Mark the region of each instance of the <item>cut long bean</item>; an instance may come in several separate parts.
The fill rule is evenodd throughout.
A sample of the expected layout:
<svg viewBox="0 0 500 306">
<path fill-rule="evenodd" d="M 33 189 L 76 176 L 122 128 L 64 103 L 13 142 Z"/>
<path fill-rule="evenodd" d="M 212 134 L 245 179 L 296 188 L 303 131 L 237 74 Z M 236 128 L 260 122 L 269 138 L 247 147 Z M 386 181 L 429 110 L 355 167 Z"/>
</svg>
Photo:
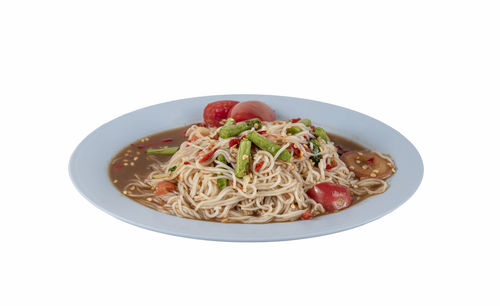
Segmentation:
<svg viewBox="0 0 500 306">
<path fill-rule="evenodd" d="M 240 142 L 240 144 L 239 149 L 237 155 L 237 162 L 235 172 L 235 176 L 239 178 L 245 177 L 248 164 L 249 164 L 250 158 L 251 141 L 245 138 Z"/>
<path fill-rule="evenodd" d="M 157 149 L 150 148 L 146 150 L 146 153 L 149 154 L 168 155 L 171 155 L 175 153 L 179 150 L 179 147 L 169 147 L 165 148 L 161 148 Z"/>
<path fill-rule="evenodd" d="M 217 185 L 220 191 L 221 190 L 228 186 L 228 182 L 227 178 L 218 178 L 217 181 Z M 224 155 L 218 155 L 217 158 L 217 160 L 225 164 L 227 164 L 227 161 Z"/>
<path fill-rule="evenodd" d="M 225 157 L 223 157 L 225 156 L 221 154 L 217 156 L 217 160 L 225 164 L 227 164 L 227 161 Z"/>
<path fill-rule="evenodd" d="M 294 135 L 302 131 L 301 127 L 293 126 L 287 129 L 287 133 Z M 297 122 L 305 125 L 306 126 L 310 126 L 311 124 L 311 120 L 307 119 L 302 119 Z"/>
<path fill-rule="evenodd" d="M 272 142 L 263 136 L 254 131 L 252 131 L 245 137 L 261 149 L 266 151 L 270 153 L 274 156 L 281 148 L 280 146 Z M 289 151 L 285 150 L 283 150 L 278 157 L 281 161 L 282 160 L 286 162 L 289 162 L 291 158 L 291 155 Z"/>
<path fill-rule="evenodd" d="M 262 123 L 260 119 L 256 118 L 255 118 L 242 122 L 241 122 L 235 125 L 226 125 L 219 130 L 219 136 L 224 139 L 237 136 L 244 131 L 249 130 L 254 127 L 257 130 L 261 128 L 262 127 Z"/>
<path fill-rule="evenodd" d="M 227 187 L 228 183 L 228 180 L 225 178 L 218 178 L 217 181 L 217 185 L 219 190 L 221 190 Z"/>
<path fill-rule="evenodd" d="M 330 140 L 324 129 L 320 128 L 321 127 L 316 127 L 314 130 L 314 135 L 317 137 L 322 138 L 327 144 Z"/>
<path fill-rule="evenodd" d="M 236 124 L 236 122 L 233 118 L 229 118 L 225 121 L 227 122 L 223 125 L 226 127 L 227 126 L 231 126 Z"/>
<path fill-rule="evenodd" d="M 294 135 L 302 131 L 302 129 L 298 127 L 294 126 L 292 127 L 291 127 L 286 130 L 287 132 L 288 133 Z"/>
<path fill-rule="evenodd" d="M 304 124 L 306 126 L 311 126 L 311 120 L 309 119 L 301 119 L 301 120 L 297 122 Z"/>
</svg>

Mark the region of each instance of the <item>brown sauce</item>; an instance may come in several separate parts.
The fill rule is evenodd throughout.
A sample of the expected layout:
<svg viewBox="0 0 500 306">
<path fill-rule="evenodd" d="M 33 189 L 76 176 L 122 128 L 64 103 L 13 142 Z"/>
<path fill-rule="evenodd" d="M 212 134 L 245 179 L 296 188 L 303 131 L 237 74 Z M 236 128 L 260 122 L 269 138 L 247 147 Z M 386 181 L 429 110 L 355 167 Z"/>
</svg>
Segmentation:
<svg viewBox="0 0 500 306">
<path fill-rule="evenodd" d="M 110 178 L 114 185 L 122 192 L 127 184 L 138 175 L 141 179 L 146 177 L 152 170 L 150 166 L 154 162 L 153 158 L 162 162 L 166 162 L 170 159 L 171 155 L 157 155 L 151 156 L 146 154 L 147 147 L 142 147 L 159 142 L 160 144 L 150 147 L 157 148 L 163 145 L 174 146 L 180 146 L 186 139 L 184 136 L 184 132 L 190 126 L 187 126 L 162 132 L 148 136 L 138 140 L 122 149 L 119 153 L 114 156 L 108 170 Z M 173 139 L 173 141 L 166 143 L 160 143 L 162 141 L 167 139 Z"/>
<path fill-rule="evenodd" d="M 172 146 L 179 146 L 186 140 L 184 133 L 189 126 L 187 126 L 165 131 L 142 138 L 129 145 L 124 148 L 114 156 L 109 166 L 109 176 L 114 185 L 119 191 L 123 193 L 125 186 L 138 176 L 142 179 L 146 177 L 152 171 L 151 166 L 154 163 L 153 158 L 162 162 L 166 162 L 170 159 L 170 155 L 155 155 L 153 157 L 146 154 L 147 147 L 157 148 L 165 145 Z M 343 150 L 354 151 L 368 151 L 368 149 L 353 141 L 341 136 L 330 133 L 327 133 L 330 139 L 334 142 L 336 146 L 340 146 Z M 358 203 L 369 196 L 360 197 L 356 195 L 353 199 L 353 204 Z M 161 142 L 168 139 L 173 139 L 169 142 Z M 134 197 L 130 199 L 135 201 Z"/>
</svg>

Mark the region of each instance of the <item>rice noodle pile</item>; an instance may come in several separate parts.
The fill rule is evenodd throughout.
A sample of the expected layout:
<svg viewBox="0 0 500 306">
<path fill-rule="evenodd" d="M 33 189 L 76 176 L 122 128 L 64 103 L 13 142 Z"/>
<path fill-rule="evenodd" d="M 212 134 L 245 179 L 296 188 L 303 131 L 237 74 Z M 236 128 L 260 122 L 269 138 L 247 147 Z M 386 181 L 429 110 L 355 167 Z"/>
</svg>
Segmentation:
<svg viewBox="0 0 500 306">
<path fill-rule="evenodd" d="M 252 145 L 248 174 L 242 178 L 236 178 L 234 170 L 236 164 L 237 146 L 229 147 L 231 139 L 240 138 L 253 130 L 245 131 L 237 137 L 225 139 L 218 138 L 218 128 L 209 128 L 193 125 L 185 133 L 189 140 L 182 143 L 179 149 L 167 163 L 156 163 L 152 165 L 154 170 L 144 179 L 137 178 L 126 187 L 136 186 L 137 193 L 129 195 L 145 205 L 175 216 L 187 218 L 225 222 L 262 223 L 299 220 L 304 212 L 311 210 L 313 216 L 325 213 L 323 206 L 307 196 L 306 191 L 320 182 L 332 182 L 349 187 L 355 197 L 383 193 L 389 186 L 384 180 L 373 178 L 358 180 L 339 157 L 334 143 L 321 141 L 322 157 L 317 168 L 310 161 L 312 153 L 305 148 L 314 136 L 312 129 L 301 123 L 292 123 L 288 121 L 276 121 L 274 122 L 263 122 L 261 131 L 267 131 L 264 135 L 270 140 L 281 146 L 283 150 L 300 150 L 300 154 L 293 154 L 290 163 L 277 159 L 279 151 L 275 156 Z M 157 197 L 152 191 L 157 184 L 165 179 L 177 185 L 177 190 Z M 228 178 L 228 186 L 220 191 L 217 185 L 217 178 Z M 287 129 L 296 125 L 303 130 L 295 135 L 287 135 Z M 200 163 L 201 156 L 216 150 L 209 160 Z M 229 165 L 217 161 L 217 156 L 223 154 Z M 254 166 L 263 161 L 262 167 L 257 172 Z M 383 158 L 392 163 L 389 157 L 378 154 Z M 327 165 L 336 165 L 327 171 Z M 175 166 L 175 171 L 168 171 Z"/>
</svg>

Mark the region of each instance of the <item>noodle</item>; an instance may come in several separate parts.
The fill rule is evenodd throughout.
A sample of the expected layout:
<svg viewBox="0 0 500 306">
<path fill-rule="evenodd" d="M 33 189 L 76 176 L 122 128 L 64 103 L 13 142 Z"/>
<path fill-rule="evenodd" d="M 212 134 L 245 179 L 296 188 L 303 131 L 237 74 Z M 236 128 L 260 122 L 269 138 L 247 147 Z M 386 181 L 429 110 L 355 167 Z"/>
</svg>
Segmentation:
<svg viewBox="0 0 500 306">
<path fill-rule="evenodd" d="M 324 207 L 309 197 L 305 191 L 322 182 L 331 182 L 348 187 L 355 196 L 379 194 L 387 190 L 388 185 L 383 179 L 371 178 L 359 180 L 340 158 L 334 143 L 321 140 L 321 159 L 316 168 L 310 159 L 313 155 L 308 139 L 314 137 L 312 129 L 301 123 L 292 123 L 285 121 L 263 122 L 261 131 L 265 131 L 267 138 L 282 147 L 275 155 L 253 146 L 251 153 L 248 174 L 242 178 L 235 177 L 235 170 L 238 148 L 229 146 L 230 141 L 235 138 L 222 139 L 218 137 L 219 128 L 207 128 L 193 125 L 185 132 L 189 140 L 184 142 L 167 163 L 157 161 L 152 165 L 153 170 L 145 179 L 135 178 L 126 188 L 135 186 L 136 193 L 127 195 L 138 199 L 141 203 L 172 215 L 186 218 L 226 222 L 259 223 L 290 221 L 298 220 L 309 209 L 314 216 L 325 213 Z M 163 195 L 155 195 L 153 191 L 158 183 L 165 180 L 176 183 L 178 189 Z M 301 153 L 292 155 L 290 162 L 283 161 L 277 158 L 285 149 Z M 220 191 L 216 181 L 220 178 L 228 179 L 228 185 Z M 294 135 L 287 134 L 287 129 L 292 126 L 299 126 L 302 130 Z M 201 156 L 214 152 L 206 161 L 200 162 Z M 216 160 L 219 155 L 223 155 L 228 164 Z M 240 134 L 239 138 L 251 132 L 253 128 Z M 389 157 L 378 154 L 383 158 L 392 163 Z M 327 164 L 335 166 L 327 170 Z M 258 163 L 261 169 L 256 169 Z"/>
</svg>

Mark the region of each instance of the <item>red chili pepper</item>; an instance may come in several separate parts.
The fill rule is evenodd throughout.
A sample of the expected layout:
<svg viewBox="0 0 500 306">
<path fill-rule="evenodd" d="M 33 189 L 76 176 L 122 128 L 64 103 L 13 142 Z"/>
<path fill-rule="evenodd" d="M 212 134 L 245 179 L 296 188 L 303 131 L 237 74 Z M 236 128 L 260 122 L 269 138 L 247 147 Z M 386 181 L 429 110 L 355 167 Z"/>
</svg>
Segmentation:
<svg viewBox="0 0 500 306">
<path fill-rule="evenodd" d="M 337 163 L 334 161 L 333 160 L 331 164 L 327 164 L 326 166 L 326 170 L 329 170 L 337 166 Z"/>
<path fill-rule="evenodd" d="M 304 212 L 301 216 L 301 218 L 306 220 L 308 219 L 312 219 L 313 216 L 311 210 L 306 210 L 306 212 Z"/>
<path fill-rule="evenodd" d="M 261 135 L 265 134 L 268 132 L 266 130 L 263 130 L 256 132 Z"/>
<path fill-rule="evenodd" d="M 316 127 L 312 125 L 310 126 L 312 130 L 316 129 L 314 128 Z"/>
<path fill-rule="evenodd" d="M 235 145 L 239 145 L 240 141 L 240 139 L 231 139 L 229 142 L 229 147 L 233 147 Z"/>
<path fill-rule="evenodd" d="M 165 143 L 171 142 L 175 139 L 165 139 L 160 141 L 147 143 L 145 144 L 138 145 L 136 146 L 140 149 L 148 148 L 150 147 L 159 145 Z"/>
<path fill-rule="evenodd" d="M 119 169 L 124 167 L 124 165 L 120 163 L 116 163 L 114 166 Z"/>
<path fill-rule="evenodd" d="M 217 149 L 214 149 L 214 150 L 208 153 L 202 157 L 199 161 L 199 162 L 203 162 L 206 161 L 211 158 Z"/>
<path fill-rule="evenodd" d="M 183 165 L 189 165 L 191 163 L 187 161 L 183 163 L 185 164 Z"/>
<path fill-rule="evenodd" d="M 371 163 L 374 163 L 374 158 L 373 157 L 367 160 L 367 161 Z"/>
<path fill-rule="evenodd" d="M 255 167 L 255 169 L 258 173 L 262 167 L 264 163 L 264 161 L 260 161 L 262 162 L 257 163 Z"/>
<path fill-rule="evenodd" d="M 293 148 L 294 150 L 295 155 L 300 156 L 301 151 L 300 150 L 300 149 L 294 146 Z"/>
<path fill-rule="evenodd" d="M 242 140 L 244 140 L 242 139 L 246 137 L 244 136 L 240 137 L 242 138 L 236 139 L 231 139 L 229 142 L 229 147 L 231 147 L 235 145 L 239 145 L 241 141 Z"/>
<path fill-rule="evenodd" d="M 301 118 L 296 118 L 289 120 L 293 123 L 295 123 L 301 120 Z"/>
</svg>

